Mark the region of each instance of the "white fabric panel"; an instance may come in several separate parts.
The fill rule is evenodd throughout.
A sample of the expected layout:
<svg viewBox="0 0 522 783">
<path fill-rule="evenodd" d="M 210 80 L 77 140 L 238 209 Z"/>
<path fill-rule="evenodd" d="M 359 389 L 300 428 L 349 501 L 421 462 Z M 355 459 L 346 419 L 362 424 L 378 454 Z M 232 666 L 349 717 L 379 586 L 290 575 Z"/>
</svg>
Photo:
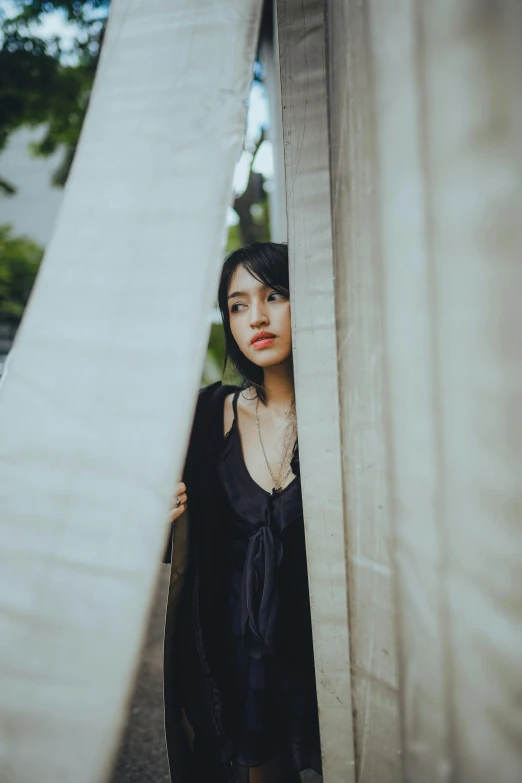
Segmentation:
<svg viewBox="0 0 522 783">
<path fill-rule="evenodd" d="M 10 783 L 87 783 L 103 780 L 111 759 L 164 544 L 173 486 L 180 475 L 204 356 L 225 231 L 225 214 L 231 198 L 233 168 L 241 149 L 261 4 L 258 0 L 199 0 L 197 13 L 191 0 L 115 0 L 91 103 L 61 212 L 0 392 L 0 640 L 0 780 Z"/>
<path fill-rule="evenodd" d="M 328 6 L 328 60 L 333 229 L 344 490 L 346 536 L 348 544 L 349 608 L 357 783 L 396 783 L 402 780 L 402 769 L 395 585 L 391 505 L 389 486 L 389 441 L 386 414 L 387 393 L 384 368 L 384 328 L 381 301 L 382 274 L 378 222 L 378 169 L 374 139 L 374 96 L 368 44 L 370 18 L 368 4 L 357 1 L 331 0 Z"/>
<path fill-rule="evenodd" d="M 441 3 L 439 8 L 425 0 L 417 24 L 425 103 L 425 179 L 431 195 L 427 210 L 430 231 L 434 346 L 433 361 L 438 370 L 436 396 L 440 476 L 439 501 L 441 532 L 446 552 L 446 599 L 448 607 L 448 729 L 453 749 L 452 769 L 458 783 L 518 783 L 522 778 L 522 479 L 522 364 L 521 357 L 522 311 L 520 300 L 522 289 L 522 3 L 512 0 L 483 4 L 467 0 Z"/>
<path fill-rule="evenodd" d="M 385 328 L 389 374 L 392 499 L 395 522 L 395 554 L 399 573 L 400 663 L 406 781 L 446 782 L 450 769 L 444 663 L 445 625 L 441 604 L 443 597 L 443 548 L 440 529 L 437 441 L 439 422 L 434 398 L 437 380 L 432 353 L 432 316 L 429 237 L 425 210 L 426 184 L 422 163 L 422 137 L 418 121 L 422 113 L 422 95 L 417 89 L 414 2 L 399 0 L 391 6 L 378 0 L 369 4 L 371 24 L 368 37 L 375 83 L 375 122 L 376 156 L 380 166 L 377 193 L 381 235 Z"/>
<path fill-rule="evenodd" d="M 522 676 L 522 590 L 520 504 L 522 370 L 518 340 L 522 330 L 521 292 L 522 136 L 522 5 L 508 0 L 495 3 L 370 0 L 370 46 L 377 101 L 375 110 L 386 318 L 392 447 L 392 480 L 400 590 L 402 696 L 406 779 L 410 781 L 475 783 L 519 781 L 522 767 L 522 724 L 517 700 Z"/>
<path fill-rule="evenodd" d="M 332 247 L 325 61 L 324 6 L 315 0 L 281 0 L 278 4 L 278 18 L 283 114 L 283 133 L 286 175 L 288 235 L 290 257 L 294 361 L 308 564 L 314 634 L 314 645 L 325 783 L 349 783 L 355 780 L 350 673 L 346 562 L 339 421 L 339 400 Z"/>
</svg>

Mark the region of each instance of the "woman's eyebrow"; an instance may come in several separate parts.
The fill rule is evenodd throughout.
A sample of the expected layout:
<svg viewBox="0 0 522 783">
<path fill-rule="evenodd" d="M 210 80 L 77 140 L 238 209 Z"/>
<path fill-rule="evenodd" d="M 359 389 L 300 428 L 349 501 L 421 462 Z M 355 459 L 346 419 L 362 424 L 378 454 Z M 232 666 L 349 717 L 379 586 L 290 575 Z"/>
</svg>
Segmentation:
<svg viewBox="0 0 522 783">
<path fill-rule="evenodd" d="M 240 291 L 236 291 L 228 295 L 228 299 L 229 299 L 242 296 L 242 297 L 250 295 L 247 293 L 249 292 Z M 256 287 L 260 290 L 267 290 L 271 287 L 261 283 Z"/>
</svg>

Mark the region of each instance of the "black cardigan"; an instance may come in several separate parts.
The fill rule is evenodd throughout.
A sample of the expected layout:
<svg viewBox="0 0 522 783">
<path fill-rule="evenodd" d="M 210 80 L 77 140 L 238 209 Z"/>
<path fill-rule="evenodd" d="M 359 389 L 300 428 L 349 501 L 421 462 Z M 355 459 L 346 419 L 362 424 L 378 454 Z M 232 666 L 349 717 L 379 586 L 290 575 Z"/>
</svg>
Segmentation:
<svg viewBox="0 0 522 783">
<path fill-rule="evenodd" d="M 221 721 L 221 705 L 216 676 L 220 669 L 219 647 L 216 643 L 223 627 L 222 612 L 224 608 L 224 565 L 227 549 L 226 498 L 217 473 L 218 455 L 223 442 L 224 398 L 238 388 L 217 383 L 200 390 L 183 475 L 188 497 L 187 511 L 174 524 L 164 562 L 172 562 L 165 630 L 164 673 L 165 728 L 172 783 L 226 783 L 230 778 L 230 768 L 219 760 L 226 741 Z M 195 731 L 194 748 L 189 751 L 181 724 L 182 708 Z"/>
</svg>

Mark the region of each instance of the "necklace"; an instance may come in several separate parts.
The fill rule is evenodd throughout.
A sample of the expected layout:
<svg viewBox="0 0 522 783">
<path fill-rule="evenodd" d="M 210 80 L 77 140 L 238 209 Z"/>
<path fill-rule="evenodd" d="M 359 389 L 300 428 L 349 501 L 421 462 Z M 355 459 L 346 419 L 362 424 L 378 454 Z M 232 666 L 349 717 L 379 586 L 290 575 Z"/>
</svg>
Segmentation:
<svg viewBox="0 0 522 783">
<path fill-rule="evenodd" d="M 259 438 L 265 461 L 273 483 L 273 488 L 271 494 L 272 496 L 281 490 L 286 479 L 291 472 L 292 469 L 291 464 L 282 479 L 278 483 L 276 480 L 273 473 L 267 458 L 266 453 L 262 439 L 258 412 L 259 398 L 257 398 L 255 412 L 256 416 L 256 420 Z M 287 456 L 287 450 L 286 448 L 279 468 L 279 474 L 280 474 L 285 460 Z"/>
</svg>

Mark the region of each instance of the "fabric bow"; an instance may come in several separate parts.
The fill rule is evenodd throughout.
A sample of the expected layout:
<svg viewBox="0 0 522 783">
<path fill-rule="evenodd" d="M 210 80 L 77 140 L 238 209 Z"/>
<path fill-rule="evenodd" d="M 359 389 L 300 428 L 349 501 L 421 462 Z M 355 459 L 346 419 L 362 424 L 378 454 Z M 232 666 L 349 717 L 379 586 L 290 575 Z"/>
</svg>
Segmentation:
<svg viewBox="0 0 522 783">
<path fill-rule="evenodd" d="M 256 531 L 250 538 L 246 555 L 242 586 L 241 621 L 242 634 L 245 647 L 251 657 L 258 659 L 265 653 L 270 651 L 273 647 L 277 619 L 278 601 L 278 568 L 282 560 L 283 548 L 279 534 L 274 525 L 272 501 L 268 501 L 265 518 Z"/>
</svg>

